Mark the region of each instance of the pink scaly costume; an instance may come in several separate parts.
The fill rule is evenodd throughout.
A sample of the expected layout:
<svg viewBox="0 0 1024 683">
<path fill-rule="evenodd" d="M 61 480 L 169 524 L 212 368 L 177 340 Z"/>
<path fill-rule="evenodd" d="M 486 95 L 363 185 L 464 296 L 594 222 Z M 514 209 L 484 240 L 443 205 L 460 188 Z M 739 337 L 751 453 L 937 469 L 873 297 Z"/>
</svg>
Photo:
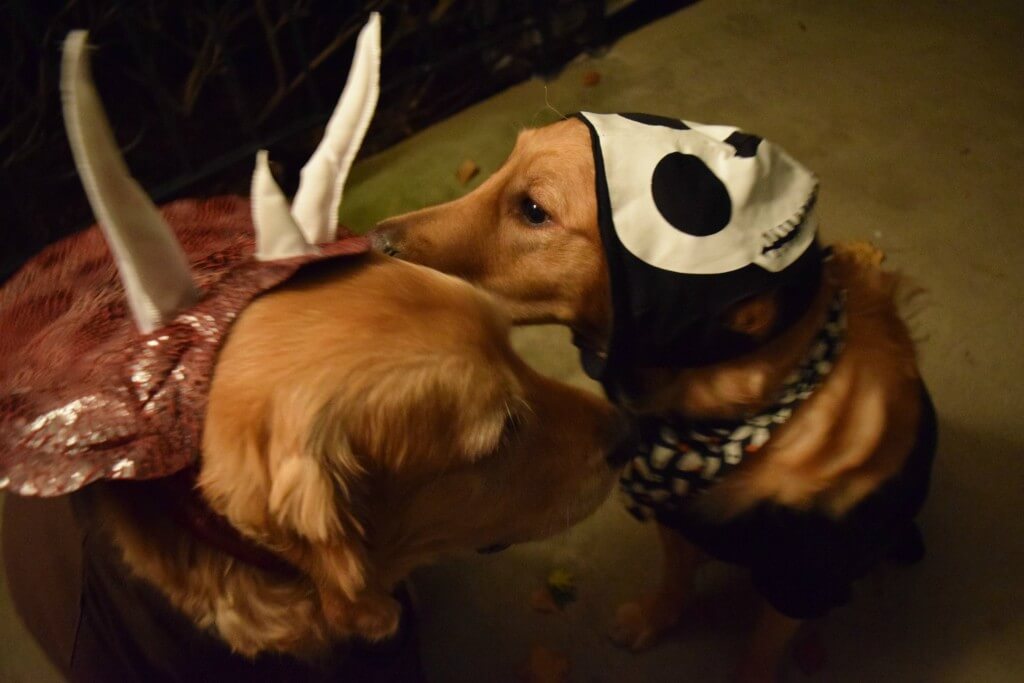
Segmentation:
<svg viewBox="0 0 1024 683">
<path fill-rule="evenodd" d="M 73 32 L 66 41 L 62 80 L 66 126 L 77 165 L 99 225 L 47 247 L 16 274 L 0 292 L 0 488 L 26 496 L 59 496 L 101 479 L 149 479 L 171 475 L 193 464 L 198 459 L 208 390 L 217 353 L 234 320 L 252 299 L 287 280 L 304 264 L 369 251 L 366 239 L 345 234 L 337 240 L 336 216 L 346 176 L 372 114 L 378 93 L 379 23 L 375 16 L 364 30 L 349 81 L 321 143 L 302 172 L 302 181 L 291 210 L 269 171 L 265 151 L 258 154 L 250 204 L 239 198 L 178 201 L 158 211 L 128 174 L 90 78 L 84 32 Z"/>
<path fill-rule="evenodd" d="M 367 129 L 379 94 L 380 18 L 374 13 L 359 37 L 348 82 L 316 151 L 303 169 L 300 186 L 290 207 L 270 173 L 266 152 L 258 152 L 250 202 L 237 197 L 177 201 L 158 210 L 131 176 L 118 150 L 90 74 L 85 31 L 72 32 L 65 42 L 61 83 L 66 127 L 77 167 L 99 224 L 47 247 L 20 270 L 0 292 L 0 488 L 24 497 L 55 498 L 102 480 L 146 480 L 166 483 L 168 513 L 193 533 L 241 561 L 272 571 L 295 571 L 276 556 L 243 537 L 203 502 L 193 489 L 211 380 L 219 351 L 238 315 L 252 300 L 286 281 L 307 264 L 361 255 L 370 249 L 366 239 L 339 232 L 336 223 L 344 182 Z M 339 672 L 356 680 L 378 680 L 376 665 L 347 644 L 314 666 L 278 655 L 244 659 L 176 613 L 153 590 L 128 577 L 106 550 L 95 551 L 88 528 L 72 541 L 76 569 L 65 571 L 62 552 L 40 553 L 70 538 L 69 529 L 53 525 L 68 514 L 42 504 L 9 500 L 4 526 L 4 551 L 13 596 L 29 627 L 66 676 L 76 680 L 143 678 L 148 680 L 337 679 Z M 69 616 L 41 600 L 77 581 L 80 595 L 64 599 Z M 70 643 L 52 643 L 63 624 L 69 623 Z"/>
</svg>

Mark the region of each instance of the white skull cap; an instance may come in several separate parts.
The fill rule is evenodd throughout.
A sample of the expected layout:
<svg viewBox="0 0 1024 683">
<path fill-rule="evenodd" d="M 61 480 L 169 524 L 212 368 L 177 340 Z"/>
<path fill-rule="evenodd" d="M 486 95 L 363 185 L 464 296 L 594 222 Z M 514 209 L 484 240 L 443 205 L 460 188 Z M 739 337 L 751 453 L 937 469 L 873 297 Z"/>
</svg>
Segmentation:
<svg viewBox="0 0 1024 683">
<path fill-rule="evenodd" d="M 775 273 L 793 263 L 813 240 L 817 228 L 813 208 L 817 184 L 814 175 L 775 144 L 729 126 L 708 125 L 647 115 L 586 113 L 581 115 L 589 122 L 600 141 L 614 229 L 624 247 L 641 260 L 657 268 L 685 274 L 713 274 L 734 271 L 753 263 Z"/>
<path fill-rule="evenodd" d="M 718 362 L 751 351 L 752 340 L 726 329 L 724 313 L 743 299 L 785 286 L 789 295 L 782 325 L 807 308 L 820 281 L 821 253 L 816 240 L 817 222 L 814 210 L 818 184 L 813 174 L 776 145 L 732 126 L 710 125 L 646 114 L 597 114 L 584 112 L 576 115 L 589 127 L 595 160 L 598 217 L 612 288 L 613 326 L 606 358 L 583 357 L 589 373 L 599 378 L 644 366 L 690 367 Z"/>
</svg>

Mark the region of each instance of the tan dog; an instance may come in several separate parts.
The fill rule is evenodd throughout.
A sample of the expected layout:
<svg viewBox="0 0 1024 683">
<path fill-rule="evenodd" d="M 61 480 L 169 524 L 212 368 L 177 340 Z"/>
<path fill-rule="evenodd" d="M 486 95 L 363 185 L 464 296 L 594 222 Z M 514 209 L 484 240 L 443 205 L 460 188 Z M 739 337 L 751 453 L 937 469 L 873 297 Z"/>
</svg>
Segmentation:
<svg viewBox="0 0 1024 683">
<path fill-rule="evenodd" d="M 605 499 L 613 476 L 606 459 L 619 434 L 611 408 L 583 392 L 545 379 L 528 368 L 508 346 L 506 323 L 486 297 L 464 283 L 416 266 L 378 257 L 347 272 L 315 274 L 254 302 L 241 316 L 217 365 L 208 411 L 200 488 L 215 510 L 302 569 L 307 576 L 291 587 L 297 595 L 283 600 L 281 584 L 254 591 L 241 567 L 237 582 L 212 581 L 227 559 L 211 557 L 210 572 L 180 573 L 176 560 L 136 533 L 151 534 L 146 526 L 125 523 L 119 532 L 130 562 L 172 595 L 200 623 L 213 617 L 224 637 L 240 652 L 306 647 L 328 639 L 355 635 L 370 639 L 387 638 L 398 624 L 398 607 L 389 593 L 412 569 L 450 551 L 514 543 L 550 535 L 583 518 Z"/>
<path fill-rule="evenodd" d="M 132 573 L 157 587 L 173 607 L 247 657 L 270 652 L 312 656 L 352 637 L 377 641 L 395 633 L 401 610 L 391 593 L 410 570 L 448 552 L 521 542 L 554 534 L 586 516 L 604 500 L 615 478 L 607 458 L 625 431 L 612 406 L 588 393 L 548 380 L 531 370 L 508 346 L 508 325 L 488 296 L 464 282 L 419 266 L 371 254 L 360 262 L 310 268 L 246 308 L 233 329 L 217 364 L 208 408 L 199 486 L 203 500 L 258 546 L 268 549 L 299 571 L 280 573 L 244 563 L 179 526 L 148 483 L 96 485 L 83 492 L 92 499 L 85 526 L 108 526 Z M 31 563 L 33 552 L 4 545 L 10 563 Z"/>
<path fill-rule="evenodd" d="M 837 246 L 814 303 L 798 322 L 745 357 L 715 365 L 682 370 L 640 368 L 636 385 L 624 400 L 634 412 L 730 419 L 768 406 L 787 374 L 801 361 L 823 320 L 834 291 L 846 290 L 848 327 L 845 349 L 822 385 L 740 470 L 708 490 L 699 505 L 706 521 L 727 523 L 762 505 L 769 504 L 840 520 L 902 469 L 912 449 L 922 409 L 920 381 L 912 341 L 894 303 L 899 278 L 879 268 L 875 252 Z M 588 131 L 580 120 L 567 120 L 536 130 L 523 130 L 508 161 L 476 190 L 455 201 L 384 221 L 376 231 L 375 242 L 382 251 L 466 277 L 499 295 L 518 323 L 561 322 L 571 326 L 579 346 L 599 351 L 606 347 L 611 323 L 608 274 L 598 226 L 594 160 Z M 663 583 L 650 595 L 620 607 L 612 636 L 617 642 L 634 649 L 644 648 L 681 618 L 700 552 L 672 528 L 659 527 L 665 555 Z M 743 680 L 773 680 L 784 649 L 800 622 L 766 605 L 739 673 Z M 780 307 L 779 294 L 772 293 L 739 303 L 728 315 L 727 326 L 758 341 L 772 328 Z"/>
<path fill-rule="evenodd" d="M 363 239 L 337 236 L 337 208 L 344 180 L 375 102 L 379 23 L 374 15 L 361 33 L 352 77 L 290 206 L 272 177 L 265 152 L 258 155 L 251 202 L 233 198 L 180 202 L 159 211 L 127 172 L 91 79 L 85 33 L 73 32 L 66 41 L 61 86 L 70 142 L 99 225 L 53 246 L 25 267 L 4 292 L 5 351 L 0 484 L 26 497 L 6 506 L 4 556 L 16 601 L 33 631 L 70 679 L 84 680 L 416 680 L 416 666 L 390 669 L 388 652 L 356 658 L 360 642 L 386 640 L 401 628 L 401 582 L 413 568 L 451 551 L 489 548 L 549 536 L 585 517 L 604 500 L 616 476 L 609 460 L 628 431 L 626 421 L 607 401 L 537 375 L 511 350 L 507 319 L 488 294 L 452 276 L 370 252 Z M 70 496 L 79 515 L 78 523 L 53 512 Z"/>
</svg>

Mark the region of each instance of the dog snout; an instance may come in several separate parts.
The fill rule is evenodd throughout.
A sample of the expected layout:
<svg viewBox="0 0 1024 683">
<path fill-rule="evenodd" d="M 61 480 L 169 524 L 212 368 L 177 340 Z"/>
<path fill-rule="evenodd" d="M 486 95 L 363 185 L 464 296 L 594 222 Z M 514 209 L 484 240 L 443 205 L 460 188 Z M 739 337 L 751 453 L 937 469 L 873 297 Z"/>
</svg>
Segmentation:
<svg viewBox="0 0 1024 683">
<path fill-rule="evenodd" d="M 614 419 L 611 424 L 609 438 L 610 449 L 606 458 L 608 465 L 614 469 L 618 469 L 622 467 L 632 458 L 636 451 L 639 443 L 639 430 L 635 420 L 622 411 L 617 411 Z"/>
<path fill-rule="evenodd" d="M 391 220 L 379 222 L 369 234 L 373 248 L 378 251 L 390 256 L 399 256 L 401 253 L 400 244 L 402 231 L 400 226 Z"/>
</svg>

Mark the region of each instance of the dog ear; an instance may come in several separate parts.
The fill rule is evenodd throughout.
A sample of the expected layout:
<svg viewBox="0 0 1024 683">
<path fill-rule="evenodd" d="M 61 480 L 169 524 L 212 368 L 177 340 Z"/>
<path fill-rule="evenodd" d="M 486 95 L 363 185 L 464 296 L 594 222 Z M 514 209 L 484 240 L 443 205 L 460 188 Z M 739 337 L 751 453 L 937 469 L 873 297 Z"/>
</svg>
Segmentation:
<svg viewBox="0 0 1024 683">
<path fill-rule="evenodd" d="M 334 398 L 325 398 L 317 392 L 296 391 L 276 398 L 268 416 L 264 465 L 268 474 L 266 509 L 275 526 L 286 535 L 299 538 L 301 550 L 291 559 L 307 571 L 316 583 L 323 599 L 339 591 L 347 602 L 354 601 L 366 586 L 366 556 L 363 527 L 358 515 L 359 501 L 365 473 L 350 445 Z"/>
<path fill-rule="evenodd" d="M 773 328 L 778 317 L 778 295 L 776 291 L 751 297 L 733 306 L 726 314 L 724 323 L 726 328 L 732 331 L 751 336 L 756 340 L 760 340 L 767 336 Z"/>
<path fill-rule="evenodd" d="M 435 351 L 420 358 L 416 362 L 388 368 L 368 378 L 368 385 L 361 389 L 355 385 L 347 387 L 351 398 L 344 409 L 351 428 L 350 438 L 355 448 L 372 456 L 375 465 L 385 470 L 410 472 L 441 468 L 460 462 L 476 460 L 493 452 L 499 445 L 508 419 L 521 409 L 513 377 L 510 381 L 498 366 L 482 358 L 467 358 L 464 352 L 449 354 Z"/>
<path fill-rule="evenodd" d="M 276 523 L 311 542 L 328 543 L 339 537 L 349 535 L 362 536 L 362 529 L 355 516 L 353 495 L 358 481 L 364 472 L 350 447 L 339 417 L 329 401 L 317 409 L 312 400 L 298 393 L 277 401 L 272 411 L 267 438 L 266 466 L 271 477 L 267 500 L 268 510 Z"/>
<path fill-rule="evenodd" d="M 330 409 L 321 392 L 305 391 L 278 392 L 247 401 L 238 385 L 215 392 L 213 398 L 231 394 L 234 401 L 212 400 L 207 416 L 203 463 L 198 484 L 211 505 L 240 529 L 270 544 L 276 551 L 312 578 L 322 596 L 335 594 L 351 603 L 366 586 L 366 555 L 362 526 L 358 520 L 356 495 L 363 473 Z"/>
<path fill-rule="evenodd" d="M 276 526 L 293 538 L 282 546 L 282 554 L 306 572 L 314 583 L 326 620 L 338 634 L 346 637 L 356 635 L 370 641 L 380 640 L 393 634 L 398 627 L 401 611 L 400 605 L 391 597 L 386 586 L 378 586 L 369 565 L 364 527 L 360 517 L 367 473 L 351 447 L 346 425 L 348 417 L 342 407 L 347 403 L 340 397 L 312 397 L 298 391 L 287 399 L 277 401 L 270 418 L 265 460 L 270 479 L 266 507 Z"/>
</svg>

